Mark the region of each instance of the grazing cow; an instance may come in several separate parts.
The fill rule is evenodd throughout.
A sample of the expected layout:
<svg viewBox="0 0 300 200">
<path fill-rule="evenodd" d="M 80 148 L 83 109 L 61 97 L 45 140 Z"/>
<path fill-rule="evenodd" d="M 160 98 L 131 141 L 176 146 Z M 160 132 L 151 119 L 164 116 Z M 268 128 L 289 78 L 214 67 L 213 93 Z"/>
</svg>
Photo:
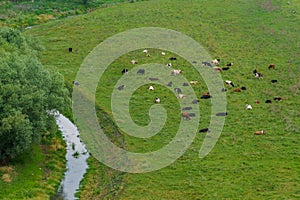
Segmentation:
<svg viewBox="0 0 300 200">
<path fill-rule="evenodd" d="M 79 86 L 79 82 L 78 81 L 74 81 L 72 82 L 75 86 Z"/>
<path fill-rule="evenodd" d="M 246 110 L 252 110 L 252 106 L 250 104 L 246 104 Z"/>
<path fill-rule="evenodd" d="M 148 51 L 146 48 L 144 51 L 143 49 L 143 53 L 146 53 L 147 55 Z"/>
<path fill-rule="evenodd" d="M 209 62 L 202 62 L 203 67 L 204 66 L 207 66 L 212 67 L 211 63 Z"/>
<path fill-rule="evenodd" d="M 264 130 L 259 130 L 261 131 L 257 131 L 253 134 L 258 135 L 262 135 L 266 133 Z"/>
<path fill-rule="evenodd" d="M 201 99 L 207 99 L 212 98 L 212 96 L 208 94 L 207 95 L 203 95 L 202 94 Z"/>
<path fill-rule="evenodd" d="M 122 72 L 123 75 L 128 73 L 129 70 L 127 69 L 123 69 Z"/>
<path fill-rule="evenodd" d="M 183 119 L 190 120 L 191 118 L 187 112 L 182 112 L 182 114 L 181 115 Z"/>
<path fill-rule="evenodd" d="M 236 92 L 241 92 L 242 90 L 238 88 L 237 88 L 232 91 Z"/>
<path fill-rule="evenodd" d="M 279 81 L 275 80 L 271 80 L 271 83 L 277 83 Z"/>
<path fill-rule="evenodd" d="M 220 112 L 215 114 L 217 115 L 215 116 L 225 116 L 229 114 L 226 112 Z"/>
<path fill-rule="evenodd" d="M 282 101 L 282 98 L 280 97 L 274 97 L 274 100 L 277 101 Z"/>
<path fill-rule="evenodd" d="M 183 83 L 183 86 L 189 86 L 189 84 L 187 83 Z"/>
<path fill-rule="evenodd" d="M 182 70 L 178 70 L 177 68 L 177 70 L 175 69 L 171 71 L 171 75 L 175 75 L 174 76 L 184 73 L 183 72 Z"/>
<path fill-rule="evenodd" d="M 178 98 L 185 98 L 187 96 L 183 94 L 178 94 Z"/>
<path fill-rule="evenodd" d="M 192 104 L 196 104 L 200 101 L 197 99 L 196 99 L 192 101 Z"/>
<path fill-rule="evenodd" d="M 182 94 L 182 90 L 179 88 L 174 88 L 174 91 L 178 94 Z"/>
<path fill-rule="evenodd" d="M 163 56 L 167 54 L 165 52 L 161 52 L 161 56 L 162 54 Z"/>
<path fill-rule="evenodd" d="M 157 96 L 155 99 L 155 103 L 160 103 L 160 100 Z"/>
<path fill-rule="evenodd" d="M 153 91 L 154 89 L 154 87 L 153 86 L 149 86 L 148 90 Z"/>
<path fill-rule="evenodd" d="M 222 72 L 222 68 L 218 67 L 214 67 L 212 68 L 216 71 Z"/>
<path fill-rule="evenodd" d="M 137 64 L 137 61 L 135 60 L 131 60 L 132 65 L 133 64 Z"/>
<path fill-rule="evenodd" d="M 125 87 L 125 85 L 122 85 L 118 87 L 118 90 L 123 90 Z"/>
<path fill-rule="evenodd" d="M 247 89 L 244 85 L 243 87 L 242 85 L 241 90 L 246 90 Z"/>
<path fill-rule="evenodd" d="M 73 50 L 74 49 L 70 48 L 68 49 L 71 54 L 73 51 Z"/>
<path fill-rule="evenodd" d="M 182 108 L 183 112 L 185 110 L 192 110 L 192 107 L 186 107 Z"/>
<path fill-rule="evenodd" d="M 221 91 L 222 92 L 226 92 L 228 90 L 226 88 L 222 88 Z"/>
<path fill-rule="evenodd" d="M 230 67 L 223 67 L 222 70 L 226 70 L 225 71 L 230 69 Z"/>
<path fill-rule="evenodd" d="M 190 81 L 190 84 L 198 84 L 198 81 Z"/>
<path fill-rule="evenodd" d="M 233 66 L 233 63 L 231 62 L 229 63 L 227 63 L 226 66 L 228 67 Z"/>
<path fill-rule="evenodd" d="M 270 100 L 266 100 L 265 103 L 272 103 L 272 101 Z"/>
<path fill-rule="evenodd" d="M 172 67 L 172 63 L 168 63 L 166 66 L 170 68 Z"/>
<path fill-rule="evenodd" d="M 167 84 L 168 87 L 172 87 L 172 81 Z"/>
<path fill-rule="evenodd" d="M 226 84 L 231 86 L 234 87 L 234 85 L 232 81 L 228 80 L 225 81 Z"/>
<path fill-rule="evenodd" d="M 210 62 L 215 65 L 219 65 L 220 59 L 215 59 Z"/>
<path fill-rule="evenodd" d="M 212 97 L 209 92 L 205 92 L 201 97 L 201 99 L 207 99 L 212 98 Z"/>
<path fill-rule="evenodd" d="M 255 100 L 255 103 L 258 104 L 261 102 L 259 100 Z"/>
<path fill-rule="evenodd" d="M 275 65 L 274 64 L 270 64 L 268 68 L 269 69 L 275 69 Z"/>
<path fill-rule="evenodd" d="M 177 60 L 177 58 L 176 57 L 173 57 L 169 58 L 169 60 Z"/>
<path fill-rule="evenodd" d="M 197 115 L 194 113 L 189 113 L 190 118 L 191 117 L 195 117 Z"/>
<path fill-rule="evenodd" d="M 263 77 L 263 75 L 262 74 L 257 72 L 257 73 L 254 74 L 256 78 L 262 79 Z"/>
<path fill-rule="evenodd" d="M 139 69 L 137 72 L 138 75 L 144 75 L 145 74 L 145 70 L 143 69 Z"/>
<path fill-rule="evenodd" d="M 192 61 L 193 64 L 197 64 L 197 61 Z"/>
<path fill-rule="evenodd" d="M 160 80 L 157 78 L 149 78 L 149 80 L 154 81 Z"/>
<path fill-rule="evenodd" d="M 206 133 L 211 131 L 207 128 L 202 128 L 204 129 L 200 129 L 199 132 L 202 133 Z"/>
</svg>

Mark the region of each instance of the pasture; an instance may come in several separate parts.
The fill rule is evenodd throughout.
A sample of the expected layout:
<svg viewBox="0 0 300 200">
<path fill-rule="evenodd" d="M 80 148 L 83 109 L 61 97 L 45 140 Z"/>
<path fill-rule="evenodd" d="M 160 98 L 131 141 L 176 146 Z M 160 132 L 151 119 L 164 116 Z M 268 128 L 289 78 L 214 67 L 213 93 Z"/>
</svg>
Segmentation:
<svg viewBox="0 0 300 200">
<path fill-rule="evenodd" d="M 220 58 L 220 68 L 231 62 L 235 64 L 228 70 L 220 72 L 223 80 L 231 80 L 237 89 L 244 86 L 248 89 L 233 93 L 233 88 L 226 85 L 227 107 L 228 112 L 222 134 L 212 151 L 203 159 L 199 158 L 198 153 L 206 133 L 197 133 L 194 141 L 187 151 L 181 157 L 168 167 L 153 172 L 138 174 L 122 173 L 111 169 L 98 162 L 93 158 L 89 159 L 90 168 L 83 181 L 78 196 L 83 199 L 113 198 L 119 199 L 300 199 L 300 165 L 299 161 L 300 117 L 299 106 L 300 70 L 299 66 L 300 46 L 299 23 L 300 3 L 295 1 L 288 2 L 276 0 L 233 1 L 207 1 L 154 0 L 132 3 L 124 3 L 97 10 L 88 14 L 51 22 L 34 27 L 26 32 L 39 38 L 45 47 L 41 60 L 46 68 L 55 69 L 62 73 L 69 88 L 73 87 L 72 83 L 81 64 L 86 57 L 101 41 L 120 32 L 139 27 L 162 27 L 182 32 L 201 44 L 213 58 Z M 148 112 L 157 95 L 161 99 L 161 103 L 167 110 L 168 118 L 164 128 L 156 135 L 148 139 L 141 139 L 132 137 L 118 129 L 112 119 L 111 102 L 111 93 L 115 84 L 122 75 L 122 69 L 132 69 L 134 65 L 129 62 L 134 58 L 139 64 L 154 63 L 168 64 L 170 57 L 177 57 L 177 61 L 172 61 L 172 69 L 183 69 L 183 74 L 189 81 L 196 80 L 200 83 L 191 86 L 199 98 L 200 120 L 199 130 L 208 127 L 211 113 L 210 109 L 211 105 L 210 100 L 200 98 L 208 89 L 203 79 L 187 61 L 166 50 L 166 55 L 162 56 L 159 49 L 149 49 L 151 57 L 146 57 L 141 48 L 121 56 L 110 65 L 101 78 L 97 89 L 96 104 L 97 116 L 106 133 L 116 145 L 133 152 L 146 152 L 156 150 L 169 143 L 175 135 L 181 115 L 177 97 L 165 87 L 153 83 L 155 90 L 148 92 L 148 84 L 137 89 L 130 100 L 130 113 L 134 121 L 140 125 L 147 125 L 149 121 Z M 255 68 L 263 75 L 263 79 L 256 79 L 252 72 Z M 259 130 L 265 130 L 267 134 L 259 135 L 253 134 Z M 253 110 L 245 110 L 245 104 L 252 104 Z M 275 96 L 282 97 L 282 101 L 277 102 L 273 100 Z M 267 69 L 271 63 L 275 63 L 275 69 Z M 268 99 L 272 99 L 271 104 L 264 103 Z M 70 47 L 75 50 L 71 53 L 67 52 Z M 279 81 L 272 84 L 273 78 Z M 260 104 L 254 104 L 257 99 Z"/>
</svg>

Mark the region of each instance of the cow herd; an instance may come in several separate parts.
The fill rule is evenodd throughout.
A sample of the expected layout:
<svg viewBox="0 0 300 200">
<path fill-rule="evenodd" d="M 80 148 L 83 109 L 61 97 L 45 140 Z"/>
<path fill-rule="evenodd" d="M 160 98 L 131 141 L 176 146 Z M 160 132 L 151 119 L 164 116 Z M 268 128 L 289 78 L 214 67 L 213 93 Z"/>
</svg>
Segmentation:
<svg viewBox="0 0 300 200">
<path fill-rule="evenodd" d="M 234 65 L 233 62 L 229 62 L 222 67 L 221 66 L 221 59 L 217 58 L 210 61 L 206 61 L 202 62 L 202 67 L 209 67 L 213 69 L 211 70 L 217 71 L 221 73 L 224 71 L 230 70 Z M 242 92 L 243 90 L 247 90 L 247 86 L 238 87 L 230 80 L 225 80 L 224 82 L 227 88 L 220 88 L 221 92 L 226 92 L 230 87 L 233 92 Z M 170 70 L 170 76 L 177 76 L 182 74 L 184 70 L 178 69 L 172 69 L 172 63 L 170 62 L 166 65 Z M 183 112 L 181 113 L 181 117 L 186 120 L 191 120 L 192 113 L 187 112 L 188 109 L 182 108 Z M 254 69 L 252 73 L 255 78 L 259 79 L 263 79 L 263 74 L 256 69 Z M 181 88 L 174 88 L 174 92 L 178 94 L 177 98 L 184 98 L 187 96 L 182 93 Z M 205 92 L 199 99 L 208 99 L 212 98 L 209 92 Z M 193 80 L 188 83 L 183 83 L 183 86 L 187 86 L 190 84 L 198 84 L 198 80 Z M 138 75 L 145 75 L 145 70 L 140 68 L 137 72 Z M 254 108 L 249 104 L 245 104 L 245 110 L 251 110 Z M 226 112 L 216 113 L 216 116 L 225 116 L 229 114 Z M 260 135 L 265 134 L 265 130 L 257 131 L 253 134 Z M 269 64 L 268 69 L 271 70 L 275 70 L 275 64 Z M 154 102 L 158 104 L 162 102 L 159 97 L 155 97 Z M 209 128 L 205 128 L 198 131 L 203 133 L 206 132 L 210 132 Z M 121 73 L 124 75 L 128 73 L 129 69 L 122 69 Z M 276 101 L 282 101 L 282 97 L 274 97 L 273 100 Z M 146 49 L 142 51 L 149 57 L 150 57 L 149 51 Z M 199 101 L 198 99 L 194 99 L 191 103 L 196 105 Z M 170 57 L 168 61 L 174 61 L 178 59 L 175 57 Z M 272 99 L 266 99 L 264 103 L 272 103 Z M 148 90 L 150 91 L 154 90 L 154 86 L 149 86 Z M 119 90 L 122 90 L 126 87 L 123 85 L 118 87 Z M 135 64 L 139 63 L 135 60 L 131 60 L 131 63 L 135 65 Z M 172 81 L 165 85 L 169 86 L 167 87 L 172 87 Z M 259 100 L 255 100 L 254 103 L 259 105 L 260 101 Z M 277 83 L 277 80 L 273 79 L 270 83 Z M 165 52 L 161 52 L 162 57 L 166 55 Z"/>
</svg>

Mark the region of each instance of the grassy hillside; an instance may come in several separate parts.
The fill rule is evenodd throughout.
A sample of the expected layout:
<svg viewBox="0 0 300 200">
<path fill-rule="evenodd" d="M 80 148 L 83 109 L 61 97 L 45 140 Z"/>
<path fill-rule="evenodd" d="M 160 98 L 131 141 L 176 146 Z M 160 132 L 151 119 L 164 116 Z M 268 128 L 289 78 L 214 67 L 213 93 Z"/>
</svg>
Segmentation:
<svg viewBox="0 0 300 200">
<path fill-rule="evenodd" d="M 212 152 L 202 160 L 197 155 L 205 135 L 199 133 L 188 151 L 173 164 L 163 169 L 154 172 L 142 174 L 122 174 L 108 168 L 90 159 L 91 169 L 84 180 L 80 197 L 91 199 L 107 198 L 126 199 L 259 199 L 296 199 L 300 197 L 299 133 L 300 123 L 299 114 L 299 60 L 300 48 L 299 23 L 300 3 L 293 1 L 288 5 L 287 2 L 266 0 L 244 1 L 239 0 L 227 1 L 200 1 L 155 0 L 131 4 L 127 3 L 106 8 L 85 15 L 44 24 L 31 29 L 28 33 L 39 37 L 47 49 L 41 59 L 46 67 L 56 69 L 62 73 L 70 87 L 83 60 L 94 47 L 107 38 L 117 33 L 134 28 L 154 26 L 167 28 L 179 31 L 193 38 L 204 46 L 211 56 L 221 58 L 221 66 L 233 61 L 234 65 L 229 71 L 222 71 L 222 80 L 232 80 L 238 87 L 246 86 L 247 90 L 236 94 L 228 86 L 227 97 L 227 108 L 228 114 L 222 134 Z M 104 75 L 96 97 L 99 118 L 103 117 L 101 112 L 106 112 L 106 116 L 111 116 L 110 96 L 113 86 L 121 75 L 120 71 L 124 68 L 132 68 L 130 61 L 133 57 L 141 64 L 156 61 L 168 63 L 169 51 L 164 60 L 159 53 L 153 50 L 149 59 L 140 50 L 123 55 L 113 63 Z M 137 152 L 145 152 L 158 149 L 172 139 L 178 121 L 172 119 L 181 114 L 176 105 L 176 98 L 161 87 L 156 91 L 156 95 L 164 95 L 169 102 L 164 104 L 171 115 L 166 127 L 155 137 L 141 141 L 122 132 L 127 149 Z M 131 100 L 132 116 L 137 123 L 146 124 L 148 119 L 147 115 L 150 104 L 144 101 L 155 97 L 145 93 L 146 86 L 136 91 Z M 203 116 L 198 129 L 207 127 L 209 122 L 210 106 L 209 100 L 201 100 L 199 106 Z M 195 79 L 197 75 L 189 68 L 190 64 L 180 58 L 173 64 L 173 68 L 184 68 L 188 80 Z M 197 96 L 207 91 L 206 85 L 198 75 L 199 85 L 194 86 Z M 115 130 L 110 119 L 100 120 L 110 136 Z M 262 80 L 255 79 L 251 71 L 256 68 L 265 76 Z M 284 101 L 265 104 L 265 99 L 273 99 L 274 95 L 282 97 Z M 265 135 L 257 136 L 252 133 L 262 129 L 267 130 Z M 253 111 L 245 111 L 245 103 L 252 103 Z M 269 63 L 277 65 L 275 70 L 268 70 Z M 74 48 L 74 53 L 67 52 L 69 47 Z M 272 84 L 270 79 L 277 79 L 278 83 Z M 260 104 L 253 104 L 258 98 Z"/>
<path fill-rule="evenodd" d="M 28 152 L 16 159 L 16 161 L 7 166 L 1 166 L 0 169 L 0 198 L 4 200 L 15 199 L 49 199 L 51 195 L 55 194 L 60 184 L 60 180 L 63 174 L 65 166 L 64 156 L 66 152 L 60 132 L 57 132 L 56 136 L 49 139 L 41 145 L 33 144 L 29 152 Z"/>
</svg>

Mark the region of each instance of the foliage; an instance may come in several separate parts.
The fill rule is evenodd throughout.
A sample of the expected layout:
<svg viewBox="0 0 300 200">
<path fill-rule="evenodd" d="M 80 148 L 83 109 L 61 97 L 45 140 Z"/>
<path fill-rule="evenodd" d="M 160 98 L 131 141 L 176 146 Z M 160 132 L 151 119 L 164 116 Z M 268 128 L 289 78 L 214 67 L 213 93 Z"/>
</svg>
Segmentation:
<svg viewBox="0 0 300 200">
<path fill-rule="evenodd" d="M 116 3 L 127 2 L 126 0 L 76 0 L 72 1 L 64 0 L 56 1 L 58 0 L 35 0 L 33 1 L 4 1 L 0 2 L 0 27 L 5 26 L 19 28 L 23 28 L 35 25 L 49 21 L 62 18 L 69 16 L 84 14 L 92 11 L 100 7 L 105 7 Z M 134 2 L 133 0 L 129 2 Z"/>
<path fill-rule="evenodd" d="M 66 111 L 69 102 L 68 93 L 64 86 L 63 78 L 58 72 L 49 72 L 44 69 L 38 58 L 38 51 L 42 49 L 33 39 L 23 36 L 20 31 L 5 28 L 0 30 L 0 89 L 0 160 L 4 161 L 12 159 L 19 155 L 26 150 L 27 150 L 32 142 L 39 142 L 42 134 L 46 132 L 50 125 L 53 118 L 46 112 L 55 109 Z"/>
</svg>

